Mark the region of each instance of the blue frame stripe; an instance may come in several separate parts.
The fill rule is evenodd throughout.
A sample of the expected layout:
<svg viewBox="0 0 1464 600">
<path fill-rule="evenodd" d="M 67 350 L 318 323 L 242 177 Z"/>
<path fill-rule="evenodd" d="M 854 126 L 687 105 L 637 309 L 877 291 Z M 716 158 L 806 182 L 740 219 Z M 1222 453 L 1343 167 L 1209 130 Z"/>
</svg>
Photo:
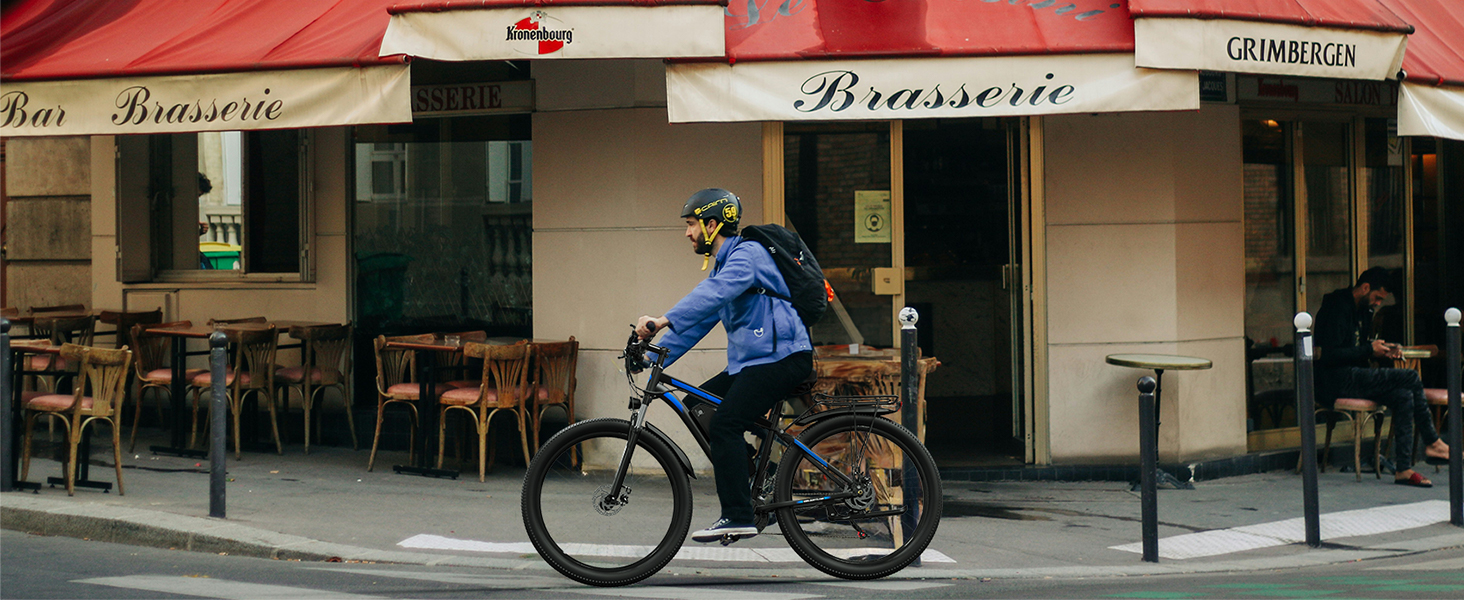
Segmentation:
<svg viewBox="0 0 1464 600">
<path fill-rule="evenodd" d="M 663 378 L 667 379 L 671 385 L 685 392 L 694 394 L 705 400 L 719 405 L 722 400 L 696 387 L 672 377 L 663 375 Z"/>
<path fill-rule="evenodd" d="M 809 456 L 825 467 L 832 468 L 832 465 L 825 460 L 804 444 L 801 440 L 795 439 L 794 442 L 796 446 L 802 450 Z"/>
</svg>

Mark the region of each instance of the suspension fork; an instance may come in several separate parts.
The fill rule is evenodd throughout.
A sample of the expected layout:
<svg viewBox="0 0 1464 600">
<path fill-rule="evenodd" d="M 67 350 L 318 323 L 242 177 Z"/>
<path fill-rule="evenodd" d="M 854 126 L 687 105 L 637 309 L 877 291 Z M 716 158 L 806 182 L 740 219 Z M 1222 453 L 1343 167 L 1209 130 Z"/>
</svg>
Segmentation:
<svg viewBox="0 0 1464 600">
<path fill-rule="evenodd" d="M 606 499 L 612 502 L 619 503 L 625 478 L 629 470 L 638 435 L 644 426 L 650 403 L 647 399 L 642 398 L 634 410 L 627 435 L 627 443 Z"/>
</svg>

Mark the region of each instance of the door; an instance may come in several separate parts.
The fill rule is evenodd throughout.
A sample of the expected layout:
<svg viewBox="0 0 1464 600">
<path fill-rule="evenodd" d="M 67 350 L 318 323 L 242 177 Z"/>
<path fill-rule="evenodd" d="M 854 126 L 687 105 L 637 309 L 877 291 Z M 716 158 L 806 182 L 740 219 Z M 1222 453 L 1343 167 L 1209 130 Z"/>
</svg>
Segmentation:
<svg viewBox="0 0 1464 600">
<path fill-rule="evenodd" d="M 1000 119 L 906 120 L 903 132 L 904 201 L 904 240 L 905 302 L 921 312 L 920 344 L 925 355 L 939 357 L 943 366 L 926 383 L 927 412 L 927 443 L 941 466 L 1019 465 L 1025 463 L 1025 430 L 1020 359 L 1021 301 L 1019 204 L 1014 199 L 1016 122 Z"/>
</svg>

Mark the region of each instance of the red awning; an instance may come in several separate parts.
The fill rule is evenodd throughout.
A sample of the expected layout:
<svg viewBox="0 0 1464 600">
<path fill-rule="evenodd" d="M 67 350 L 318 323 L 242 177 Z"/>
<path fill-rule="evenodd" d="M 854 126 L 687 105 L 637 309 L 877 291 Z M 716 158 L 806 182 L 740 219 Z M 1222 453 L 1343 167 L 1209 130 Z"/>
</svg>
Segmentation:
<svg viewBox="0 0 1464 600">
<path fill-rule="evenodd" d="M 906 0 L 882 2 L 823 0 L 778 3 L 733 0 L 726 11 L 726 60 L 714 62 L 680 61 L 667 66 L 668 110 L 672 121 L 778 121 L 1016 116 L 1071 113 L 1198 109 L 1198 73 L 1134 68 L 1134 28 L 1125 0 L 1036 0 L 1017 2 L 986 0 Z"/>
<path fill-rule="evenodd" d="M 1153 68 L 1191 69 L 1276 75 L 1377 80 L 1394 78 L 1402 60 L 1407 36 L 1414 27 L 1377 0 L 1130 0 L 1134 19 L 1136 65 Z"/>
<path fill-rule="evenodd" d="M 0 18 L 4 55 L 0 75 L 0 135 L 71 135 L 273 128 L 410 121 L 409 78 L 404 56 L 379 57 L 379 45 L 388 20 L 386 0 L 28 0 L 9 5 Z"/>
<path fill-rule="evenodd" d="M 427 0 L 399 2 L 388 8 L 392 18 L 381 47 L 382 54 L 399 53 L 444 61 L 600 58 L 694 58 L 721 57 L 724 51 L 722 25 L 725 0 Z"/>
<path fill-rule="evenodd" d="M 391 0 L 140 0 L 121 2 L 114 0 L 32 0 L 19 3 L 0 18 L 0 34 L 4 40 L 4 64 L 0 66 L 0 81 L 23 81 L 176 74 L 191 74 L 389 64 L 402 62 L 402 57 L 378 57 L 378 49 L 389 17 L 385 11 Z"/>
<path fill-rule="evenodd" d="M 973 0 L 907 0 L 895 2 L 849 2 L 809 0 L 784 4 L 788 9 L 771 10 L 778 5 L 731 1 L 727 13 L 727 58 L 732 62 L 813 58 L 869 58 L 923 56 L 999 56 L 1131 52 L 1134 47 L 1133 26 L 1124 0 L 1075 0 L 1010 3 Z"/>
<path fill-rule="evenodd" d="M 1464 4 L 1456 0 L 1381 0 L 1390 9 L 1415 25 L 1417 29 L 1410 38 L 1402 66 L 1405 76 L 1400 86 L 1399 111 L 1399 135 L 1433 136 L 1464 140 Z"/>
<path fill-rule="evenodd" d="M 1412 24 L 1376 0 L 1130 0 L 1130 10 L 1135 18 L 1221 19 L 1332 28 L 1370 30 L 1401 33 L 1412 33 Z"/>
</svg>

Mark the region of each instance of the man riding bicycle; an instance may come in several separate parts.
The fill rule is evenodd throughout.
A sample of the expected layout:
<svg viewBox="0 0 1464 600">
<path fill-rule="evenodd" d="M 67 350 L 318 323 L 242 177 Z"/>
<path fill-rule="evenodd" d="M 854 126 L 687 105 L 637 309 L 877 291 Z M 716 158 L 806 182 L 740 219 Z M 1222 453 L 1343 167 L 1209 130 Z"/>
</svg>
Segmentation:
<svg viewBox="0 0 1464 600">
<path fill-rule="evenodd" d="M 749 479 L 747 446 L 744 435 L 755 421 L 809 378 L 812 368 L 812 347 L 808 333 L 789 298 L 789 288 L 768 250 L 760 243 L 746 243 L 737 233 L 742 211 L 738 198 L 727 190 L 711 188 L 694 193 L 681 211 L 694 252 L 704 256 L 703 271 L 714 257 L 711 274 L 662 317 L 641 316 L 635 330 L 642 339 L 649 339 L 659 330 L 668 329 L 660 344 L 667 349 L 666 366 L 674 363 L 720 322 L 727 333 L 728 368 L 703 384 L 701 388 L 724 399 L 711 421 L 709 443 L 722 516 L 710 526 L 691 535 L 696 542 L 714 542 L 726 536 L 745 538 L 757 535 Z"/>
</svg>

